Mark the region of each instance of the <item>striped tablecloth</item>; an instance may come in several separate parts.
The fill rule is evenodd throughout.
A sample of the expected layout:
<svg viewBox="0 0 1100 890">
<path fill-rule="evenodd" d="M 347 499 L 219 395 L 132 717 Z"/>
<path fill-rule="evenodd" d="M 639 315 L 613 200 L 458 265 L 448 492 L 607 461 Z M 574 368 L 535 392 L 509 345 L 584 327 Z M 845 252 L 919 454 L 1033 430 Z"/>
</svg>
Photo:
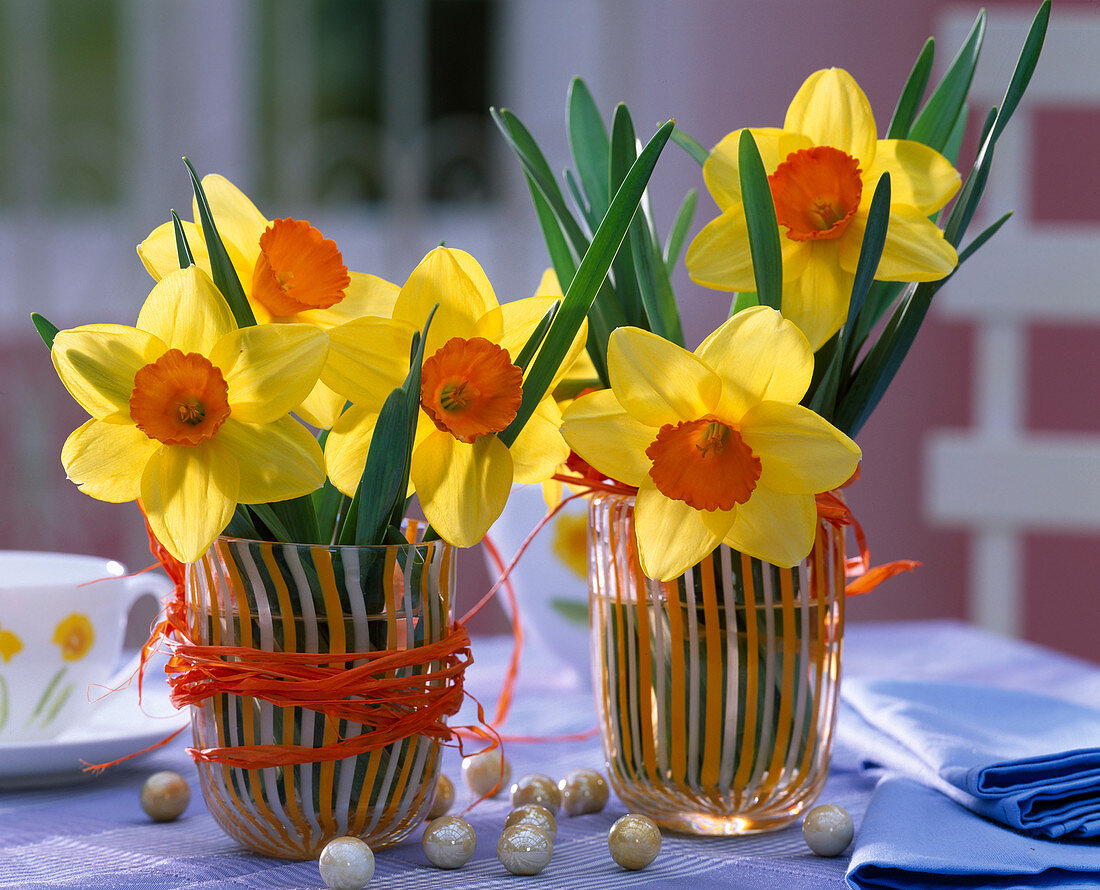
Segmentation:
<svg viewBox="0 0 1100 890">
<path fill-rule="evenodd" d="M 0 887 L 25 888 L 297 888 L 324 888 L 315 862 L 288 862 L 251 855 L 222 833 L 206 812 L 182 737 L 168 747 L 92 780 L 53 788 L 0 791 Z M 666 834 L 659 858 L 643 872 L 625 872 L 609 858 L 606 839 L 608 828 L 625 810 L 614 797 L 604 812 L 570 819 L 561 814 L 553 862 L 536 878 L 516 878 L 507 873 L 495 858 L 496 841 L 509 808 L 504 798 L 482 803 L 468 815 L 480 838 L 477 854 L 460 872 L 431 869 L 421 851 L 418 832 L 401 844 L 378 853 L 373 888 L 514 888 L 518 880 L 555 888 L 672 887 L 843 888 L 847 856 L 827 860 L 813 856 L 804 845 L 798 824 L 780 832 L 747 838 L 699 838 Z M 844 664 L 845 675 L 953 679 L 1035 689 L 1090 704 L 1100 701 L 1100 668 L 1016 641 L 990 635 L 959 622 L 852 624 L 846 634 Z M 594 707 L 588 686 L 537 650 L 526 657 L 507 733 L 541 736 L 582 731 L 595 725 Z M 603 765 L 598 739 L 580 742 L 510 744 L 506 750 L 515 776 L 536 771 L 559 777 L 573 767 Z M 174 823 L 154 824 L 142 814 L 138 798 L 143 778 L 158 769 L 175 769 L 190 780 L 195 794 L 185 817 Z M 821 801 L 845 806 L 858 826 L 875 782 L 855 770 L 856 756 L 840 745 Z M 468 687 L 484 702 L 492 704 L 510 649 L 506 638 L 480 638 L 473 643 L 477 663 L 469 670 Z M 463 809 L 470 799 L 461 782 L 457 753 L 447 751 L 443 768 L 456 782 L 459 798 L 452 813 Z"/>
</svg>

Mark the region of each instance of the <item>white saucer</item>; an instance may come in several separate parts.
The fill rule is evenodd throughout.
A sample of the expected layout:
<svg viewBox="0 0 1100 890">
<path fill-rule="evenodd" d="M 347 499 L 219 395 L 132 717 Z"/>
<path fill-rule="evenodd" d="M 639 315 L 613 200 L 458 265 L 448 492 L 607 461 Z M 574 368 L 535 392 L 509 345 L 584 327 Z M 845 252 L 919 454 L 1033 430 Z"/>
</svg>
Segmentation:
<svg viewBox="0 0 1100 890">
<path fill-rule="evenodd" d="M 24 788 L 66 784 L 87 780 L 95 774 L 83 771 L 86 763 L 106 763 L 136 752 L 164 739 L 189 722 L 189 711 L 176 711 L 168 701 L 167 688 L 161 676 L 147 674 L 143 694 L 143 706 L 139 708 L 135 679 L 128 688 L 106 695 L 91 705 L 92 712 L 84 722 L 49 740 L 0 743 L 0 792 Z"/>
</svg>

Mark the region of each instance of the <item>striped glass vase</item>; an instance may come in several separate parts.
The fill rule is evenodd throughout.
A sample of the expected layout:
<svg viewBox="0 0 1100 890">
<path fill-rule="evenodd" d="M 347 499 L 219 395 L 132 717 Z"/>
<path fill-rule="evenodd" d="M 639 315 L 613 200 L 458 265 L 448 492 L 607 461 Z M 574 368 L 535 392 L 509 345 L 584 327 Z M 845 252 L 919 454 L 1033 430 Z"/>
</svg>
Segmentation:
<svg viewBox="0 0 1100 890">
<path fill-rule="evenodd" d="M 783 569 L 722 546 L 677 579 L 661 583 L 645 577 L 639 566 L 633 528 L 633 497 L 597 494 L 590 504 L 590 615 L 594 687 L 610 781 L 627 808 L 648 815 L 665 828 L 699 834 L 736 835 L 780 829 L 812 803 L 826 779 L 836 712 L 843 624 L 845 568 L 843 530 L 822 522 L 811 556 L 793 569 Z"/>
<path fill-rule="evenodd" d="M 187 571 L 187 621 L 192 641 L 202 646 L 244 647 L 268 652 L 353 653 L 412 648 L 441 640 L 450 630 L 455 561 L 453 548 L 442 541 L 371 547 L 284 544 L 222 537 Z M 412 735 L 380 748 L 341 759 L 254 768 L 199 761 L 200 784 L 210 814 L 229 835 L 253 850 L 271 857 L 315 859 L 330 839 L 347 835 L 360 837 L 376 848 L 399 842 L 423 820 L 433 800 L 439 771 L 440 743 L 431 737 Z M 218 692 L 191 709 L 196 749 L 250 750 L 254 746 L 323 747 L 373 730 L 302 707 L 282 707 L 257 697 Z M 395 677 L 436 667 L 432 663 L 396 669 Z"/>
</svg>

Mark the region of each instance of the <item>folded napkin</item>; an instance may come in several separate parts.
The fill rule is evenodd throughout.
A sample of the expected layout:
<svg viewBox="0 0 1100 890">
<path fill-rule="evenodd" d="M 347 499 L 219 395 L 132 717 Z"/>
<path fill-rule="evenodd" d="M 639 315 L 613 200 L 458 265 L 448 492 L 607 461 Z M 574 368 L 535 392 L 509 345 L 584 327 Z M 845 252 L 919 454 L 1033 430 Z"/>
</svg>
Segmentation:
<svg viewBox="0 0 1100 890">
<path fill-rule="evenodd" d="M 1030 692 L 984 686 L 891 680 L 845 681 L 841 691 L 846 705 L 839 720 L 843 743 L 859 752 L 865 767 L 882 766 L 914 778 L 982 816 L 1041 838 L 1079 838 L 1100 836 L 1100 711 Z"/>
<path fill-rule="evenodd" d="M 1096 890 L 1100 885 L 1100 841 L 1054 842 L 1012 832 L 982 818 L 920 782 L 891 773 L 880 780 L 861 825 L 847 875 L 848 884 L 857 890 L 888 888 L 895 890 L 938 890 L 942 888 L 997 888 L 1001 890 L 1055 887 L 1065 890 Z"/>
</svg>

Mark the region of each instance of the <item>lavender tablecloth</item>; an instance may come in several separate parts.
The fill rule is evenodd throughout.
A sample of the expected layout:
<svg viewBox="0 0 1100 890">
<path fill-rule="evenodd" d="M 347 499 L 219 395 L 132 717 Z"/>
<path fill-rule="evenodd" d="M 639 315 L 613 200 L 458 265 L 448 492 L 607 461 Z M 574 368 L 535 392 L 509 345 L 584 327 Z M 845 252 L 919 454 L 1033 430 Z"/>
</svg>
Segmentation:
<svg viewBox="0 0 1100 890">
<path fill-rule="evenodd" d="M 182 737 L 171 745 L 91 780 L 47 789 L 0 790 L 0 887 L 35 888 L 296 888 L 324 888 L 315 862 L 283 862 L 250 854 L 221 832 L 206 811 Z M 843 888 L 848 856 L 820 859 L 808 853 L 797 824 L 778 833 L 745 838 L 698 838 L 666 834 L 659 858 L 644 872 L 625 872 L 608 857 L 606 830 L 625 810 L 614 797 L 603 813 L 574 818 L 561 816 L 553 861 L 538 877 L 522 879 L 511 877 L 496 860 L 494 846 L 509 807 L 504 799 L 482 803 L 468 817 L 479 834 L 478 854 L 458 873 L 431 869 L 420 850 L 419 831 L 403 843 L 378 853 L 374 888 L 514 888 L 518 879 L 557 888 L 724 886 L 754 888 Z M 1038 690 L 1087 704 L 1100 702 L 1100 668 L 1037 647 L 982 632 L 959 622 L 852 624 L 845 635 L 844 671 L 847 676 L 948 679 Z M 595 726 L 594 704 L 586 684 L 536 650 L 525 661 L 507 732 L 538 735 L 575 732 Z M 557 777 L 576 766 L 602 766 L 598 739 L 581 742 L 509 744 L 507 754 L 517 775 L 537 771 Z M 179 771 L 193 784 L 194 798 L 184 817 L 175 823 L 152 824 L 141 811 L 138 798 L 143 778 L 159 768 Z M 840 743 L 822 800 L 846 807 L 859 826 L 876 781 L 858 771 L 858 754 Z M 467 684 L 482 701 L 493 702 L 510 641 L 483 637 L 473 643 L 477 662 L 471 669 Z M 457 754 L 448 751 L 443 766 L 460 790 L 455 812 L 470 801 L 461 783 Z"/>
</svg>

